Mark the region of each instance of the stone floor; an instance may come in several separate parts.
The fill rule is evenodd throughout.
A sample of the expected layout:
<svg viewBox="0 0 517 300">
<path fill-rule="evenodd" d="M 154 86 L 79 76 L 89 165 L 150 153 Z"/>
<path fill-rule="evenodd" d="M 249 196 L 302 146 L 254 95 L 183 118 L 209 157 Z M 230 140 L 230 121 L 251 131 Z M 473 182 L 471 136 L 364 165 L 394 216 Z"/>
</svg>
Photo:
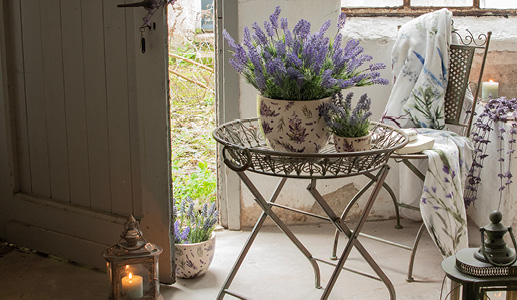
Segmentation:
<svg viewBox="0 0 517 300">
<path fill-rule="evenodd" d="M 31 251 L 8 246 L 6 243 L 0 243 L 0 300 L 22 299 L 53 300 L 107 299 L 108 287 L 106 276 L 103 272 Z M 323 290 L 314 288 L 314 277 L 312 269 L 304 256 L 299 253 L 297 249 L 276 227 L 262 229 L 231 287 L 232 290 L 255 299 L 319 299 Z M 389 246 L 363 238 L 359 239 L 385 272 L 395 287 L 398 299 L 440 299 L 441 289 L 444 274 L 440 266 L 442 259 L 437 249 L 431 241 L 428 234 L 424 234 L 417 254 L 414 275 L 416 281 L 411 283 L 405 281 L 409 257 L 409 251 Z M 162 285 L 161 290 L 164 300 L 175 299 L 215 299 L 241 248 L 249 235 L 249 231 L 231 231 L 225 230 L 217 233 L 216 253 L 209 271 L 199 279 L 178 279 L 174 285 Z M 348 272 L 343 271 L 338 280 L 329 299 L 389 299 L 389 294 L 383 283 Z M 292 226 L 292 230 L 313 254 L 316 257 L 325 258 L 329 256 L 332 239 L 332 226 Z M 420 223 L 404 221 L 404 230 L 393 229 L 394 221 L 367 222 L 363 231 L 392 239 L 410 245 Z M 371 273 L 373 272 L 354 249 L 346 265 Z M 320 264 L 323 287 L 332 271 L 330 266 Z M 477 241 L 477 228 L 470 228 L 471 241 Z M 224 299 L 235 299 L 229 295 Z"/>
</svg>

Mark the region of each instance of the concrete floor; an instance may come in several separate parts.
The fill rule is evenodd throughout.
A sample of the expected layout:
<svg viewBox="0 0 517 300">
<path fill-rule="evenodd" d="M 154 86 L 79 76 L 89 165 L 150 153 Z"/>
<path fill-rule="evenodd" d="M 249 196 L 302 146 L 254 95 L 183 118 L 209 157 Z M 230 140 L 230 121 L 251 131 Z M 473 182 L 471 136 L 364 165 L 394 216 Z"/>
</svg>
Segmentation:
<svg viewBox="0 0 517 300">
<path fill-rule="evenodd" d="M 103 272 L 33 252 L 10 247 L 3 243 L 0 247 L 0 299 L 11 300 L 19 299 L 56 300 L 107 299 L 108 287 L 106 276 Z M 255 299 L 319 299 L 323 290 L 314 288 L 314 277 L 312 269 L 304 256 L 300 254 L 295 246 L 276 228 L 263 228 L 258 236 L 231 287 L 232 290 Z M 391 280 L 396 289 L 397 299 L 439 299 L 444 274 L 440 266 L 442 259 L 428 234 L 424 234 L 417 253 L 414 275 L 416 282 L 409 283 L 405 281 L 409 257 L 409 251 L 361 238 L 363 244 Z M 217 233 L 216 253 L 209 271 L 199 279 L 178 279 L 174 285 L 162 285 L 161 290 L 164 300 L 175 299 L 187 300 L 215 299 L 219 290 L 249 234 L 249 231 L 229 231 L 225 230 Z M 383 283 L 351 273 L 343 270 L 329 299 L 389 299 L 389 294 Z M 329 257 L 333 231 L 330 225 L 321 226 L 292 226 L 292 230 L 313 254 L 314 257 L 325 258 Z M 404 230 L 397 230 L 393 228 L 394 221 L 367 222 L 363 231 L 396 240 L 410 245 L 420 223 L 403 220 Z M 373 272 L 354 249 L 346 265 L 371 273 Z M 323 287 L 332 271 L 330 266 L 320 264 Z M 477 228 L 473 226 L 470 230 L 471 240 L 477 242 Z M 224 299 L 235 299 L 229 295 Z"/>
</svg>

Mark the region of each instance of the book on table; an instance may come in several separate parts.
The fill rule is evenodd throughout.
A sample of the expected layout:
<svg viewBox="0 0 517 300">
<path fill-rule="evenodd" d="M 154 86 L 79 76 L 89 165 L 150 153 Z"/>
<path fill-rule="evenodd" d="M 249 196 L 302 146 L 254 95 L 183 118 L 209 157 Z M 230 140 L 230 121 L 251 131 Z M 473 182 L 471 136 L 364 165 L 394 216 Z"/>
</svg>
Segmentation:
<svg viewBox="0 0 517 300">
<path fill-rule="evenodd" d="M 409 143 L 404 147 L 395 151 L 398 154 L 410 154 L 419 153 L 425 150 L 433 149 L 435 139 L 418 133 L 415 129 L 410 128 L 408 129 L 402 129 L 402 131 L 408 135 L 409 139 Z"/>
</svg>

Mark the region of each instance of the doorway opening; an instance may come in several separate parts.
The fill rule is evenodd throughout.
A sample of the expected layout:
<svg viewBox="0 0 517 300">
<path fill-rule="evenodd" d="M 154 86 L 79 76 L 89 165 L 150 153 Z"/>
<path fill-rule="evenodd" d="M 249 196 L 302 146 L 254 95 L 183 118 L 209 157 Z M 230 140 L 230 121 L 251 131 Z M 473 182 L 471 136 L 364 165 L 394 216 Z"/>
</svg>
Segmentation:
<svg viewBox="0 0 517 300">
<path fill-rule="evenodd" d="M 168 7 L 169 41 L 169 60 L 171 141 L 173 192 L 173 198 L 177 202 L 189 196 L 197 205 L 216 202 L 217 187 L 216 164 L 216 144 L 211 134 L 216 125 L 215 80 L 215 67 L 214 8 L 213 0 L 199 0 L 193 1 L 179 0 Z"/>
</svg>

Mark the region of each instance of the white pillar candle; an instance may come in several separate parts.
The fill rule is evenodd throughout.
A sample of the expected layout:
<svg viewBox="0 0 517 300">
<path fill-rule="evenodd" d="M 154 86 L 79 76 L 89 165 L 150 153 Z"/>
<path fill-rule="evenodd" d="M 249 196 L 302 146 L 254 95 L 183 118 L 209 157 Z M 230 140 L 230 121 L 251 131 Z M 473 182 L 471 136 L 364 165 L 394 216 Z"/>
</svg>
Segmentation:
<svg viewBox="0 0 517 300">
<path fill-rule="evenodd" d="M 136 299 L 143 297 L 143 280 L 142 276 L 136 275 L 132 275 L 132 273 L 129 273 L 129 275 L 122 278 L 122 294 L 127 296 L 130 298 L 138 298 Z"/>
<path fill-rule="evenodd" d="M 490 82 L 483 82 L 482 85 L 482 100 L 483 100 L 487 101 L 489 98 L 492 99 L 498 98 L 498 93 L 499 83 L 492 80 L 488 81 Z"/>
</svg>

